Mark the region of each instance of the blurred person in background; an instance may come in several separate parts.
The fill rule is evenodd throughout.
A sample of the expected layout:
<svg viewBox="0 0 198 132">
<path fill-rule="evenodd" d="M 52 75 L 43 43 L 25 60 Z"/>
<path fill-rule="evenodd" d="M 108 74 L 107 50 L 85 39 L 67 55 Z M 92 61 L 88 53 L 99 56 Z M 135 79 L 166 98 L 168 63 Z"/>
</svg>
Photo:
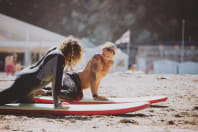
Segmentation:
<svg viewBox="0 0 198 132">
<path fill-rule="evenodd" d="M 15 68 L 14 61 L 14 57 L 11 55 L 7 56 L 5 58 L 5 71 L 8 77 L 10 75 L 14 76 L 15 69 L 14 66 Z"/>
</svg>

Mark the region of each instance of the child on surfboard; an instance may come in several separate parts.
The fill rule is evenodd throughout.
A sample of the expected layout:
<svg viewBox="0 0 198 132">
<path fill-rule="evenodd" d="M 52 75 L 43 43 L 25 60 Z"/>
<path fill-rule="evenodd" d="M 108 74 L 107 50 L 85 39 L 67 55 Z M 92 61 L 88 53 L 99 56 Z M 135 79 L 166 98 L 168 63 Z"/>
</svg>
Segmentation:
<svg viewBox="0 0 198 132">
<path fill-rule="evenodd" d="M 52 87 L 54 104 L 55 108 L 61 108 L 63 107 L 61 103 L 59 103 L 59 97 L 61 93 L 61 82 L 63 75 L 63 71 L 65 66 L 69 66 L 70 67 L 76 64 L 81 58 L 82 52 L 82 48 L 79 42 L 73 39 L 69 39 L 65 41 L 64 41 L 60 46 L 54 47 L 48 50 L 44 55 L 36 64 L 26 68 L 19 72 L 13 84 L 9 87 L 1 91 L 0 92 L 0 105 L 1 105 L 13 102 L 26 103 L 33 102 L 33 98 L 36 92 L 43 88 L 52 81 Z"/>
</svg>

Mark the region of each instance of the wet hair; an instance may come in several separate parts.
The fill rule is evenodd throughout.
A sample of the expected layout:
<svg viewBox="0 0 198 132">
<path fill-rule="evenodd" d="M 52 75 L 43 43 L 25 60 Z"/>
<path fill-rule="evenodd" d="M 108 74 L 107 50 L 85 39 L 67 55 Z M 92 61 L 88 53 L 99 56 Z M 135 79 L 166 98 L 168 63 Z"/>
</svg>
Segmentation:
<svg viewBox="0 0 198 132">
<path fill-rule="evenodd" d="M 104 51 L 104 49 L 113 53 L 114 56 L 116 53 L 116 47 L 113 43 L 108 41 L 109 42 L 106 42 L 103 48 Z"/>
<path fill-rule="evenodd" d="M 82 56 L 82 47 L 80 43 L 76 40 L 72 39 L 68 39 L 64 41 L 60 46 L 60 48 L 65 57 L 65 66 L 67 66 L 71 68 L 73 66 L 77 64 L 80 60 Z"/>
</svg>

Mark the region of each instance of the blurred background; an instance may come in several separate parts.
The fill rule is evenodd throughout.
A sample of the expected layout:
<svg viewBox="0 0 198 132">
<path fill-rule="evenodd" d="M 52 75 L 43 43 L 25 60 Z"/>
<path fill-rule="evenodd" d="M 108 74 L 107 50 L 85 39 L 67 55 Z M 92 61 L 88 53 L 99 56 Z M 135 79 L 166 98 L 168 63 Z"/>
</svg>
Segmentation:
<svg viewBox="0 0 198 132">
<path fill-rule="evenodd" d="M 124 0 L 120 1 L 110 0 L 59 0 L 55 1 L 47 0 L 22 0 L 18 1 L 10 0 L 0 0 L 0 72 L 5 72 L 8 64 L 7 71 L 11 71 L 11 75 L 24 67 L 36 62 L 45 52 L 49 47 L 60 44 L 63 40 L 67 39 L 71 35 L 78 39 L 83 45 L 85 54 L 84 61 L 81 68 L 85 65 L 88 59 L 96 52 L 101 52 L 102 47 L 106 41 L 113 41 L 118 48 L 116 57 L 114 58 L 115 64 L 110 72 L 120 72 L 128 70 L 136 72 L 154 73 L 187 74 L 198 74 L 198 15 L 197 0 Z"/>
</svg>

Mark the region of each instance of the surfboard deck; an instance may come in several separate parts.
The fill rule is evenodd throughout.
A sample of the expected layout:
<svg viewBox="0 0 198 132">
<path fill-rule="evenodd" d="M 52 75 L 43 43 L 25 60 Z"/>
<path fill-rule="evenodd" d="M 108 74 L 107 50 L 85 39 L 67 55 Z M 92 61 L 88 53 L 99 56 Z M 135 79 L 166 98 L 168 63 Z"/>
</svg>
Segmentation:
<svg viewBox="0 0 198 132">
<path fill-rule="evenodd" d="M 133 112 L 149 107 L 149 103 L 147 102 L 141 102 L 139 103 L 131 103 L 113 104 L 102 104 L 84 105 L 72 104 L 68 105 L 68 108 L 62 109 L 57 109 L 56 107 L 55 109 L 53 104 L 42 104 L 38 103 L 30 104 L 22 104 L 18 103 L 12 104 L 0 105 L 0 113 L 5 114 L 42 114 L 47 115 L 45 114 L 60 115 L 112 115 L 128 113 Z"/>
<path fill-rule="evenodd" d="M 94 100 L 91 98 L 83 98 L 82 100 L 78 101 L 64 101 L 62 102 L 67 102 L 71 104 L 111 104 L 126 103 L 130 103 L 134 102 L 132 103 L 139 102 L 149 102 L 150 104 L 162 102 L 167 100 L 169 98 L 166 96 L 145 96 L 147 97 L 143 97 L 129 98 L 108 98 L 108 101 L 98 101 Z M 36 102 L 41 103 L 45 103 L 52 104 L 53 102 L 53 100 L 51 96 L 43 96 L 39 97 L 35 97 L 34 100 Z"/>
</svg>

